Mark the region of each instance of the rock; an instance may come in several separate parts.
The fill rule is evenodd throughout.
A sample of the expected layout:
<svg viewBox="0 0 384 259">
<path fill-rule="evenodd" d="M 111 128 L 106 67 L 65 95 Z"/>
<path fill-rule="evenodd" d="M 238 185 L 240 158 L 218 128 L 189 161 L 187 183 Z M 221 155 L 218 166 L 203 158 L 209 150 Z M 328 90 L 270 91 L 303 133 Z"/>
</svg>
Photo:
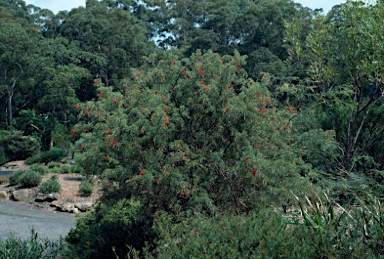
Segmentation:
<svg viewBox="0 0 384 259">
<path fill-rule="evenodd" d="M 89 202 L 79 202 L 74 204 L 75 207 L 82 212 L 90 211 L 92 209 L 93 205 L 93 203 Z"/>
<path fill-rule="evenodd" d="M 30 190 L 28 189 L 19 189 L 21 190 L 17 190 L 13 191 L 13 198 L 17 201 L 27 202 L 28 200 Z"/>
<path fill-rule="evenodd" d="M 35 201 L 38 202 L 51 202 L 55 200 L 58 200 L 60 196 L 58 193 L 44 194 L 40 193 L 39 192 L 35 198 Z"/>
<path fill-rule="evenodd" d="M 8 199 L 8 195 L 7 192 L 3 191 L 0 191 L 0 199 Z"/>
</svg>

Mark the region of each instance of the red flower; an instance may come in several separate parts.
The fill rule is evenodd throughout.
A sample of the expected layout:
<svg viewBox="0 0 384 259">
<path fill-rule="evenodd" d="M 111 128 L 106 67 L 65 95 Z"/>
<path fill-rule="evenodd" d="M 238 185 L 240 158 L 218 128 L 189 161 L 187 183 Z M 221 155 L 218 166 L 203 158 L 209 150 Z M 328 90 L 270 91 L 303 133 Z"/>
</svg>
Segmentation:
<svg viewBox="0 0 384 259">
<path fill-rule="evenodd" d="M 232 82 L 229 86 L 230 89 L 234 88 L 233 87 Z"/>
<path fill-rule="evenodd" d="M 289 106 L 286 107 L 287 111 L 291 111 L 291 107 Z"/>
<path fill-rule="evenodd" d="M 158 95 L 158 91 L 156 89 L 154 92 L 155 96 L 157 96 Z"/>
<path fill-rule="evenodd" d="M 109 138 L 107 137 L 104 138 L 105 143 L 108 143 L 109 142 Z"/>
<path fill-rule="evenodd" d="M 70 133 L 73 137 L 75 134 L 75 129 L 71 129 Z"/>
<path fill-rule="evenodd" d="M 102 91 L 99 95 L 100 98 L 103 98 L 104 97 L 104 93 Z"/>
<path fill-rule="evenodd" d="M 109 156 L 106 154 L 104 157 L 104 161 L 108 162 L 109 160 Z"/>
<path fill-rule="evenodd" d="M 228 106 L 225 110 L 224 114 L 227 114 L 229 111 Z"/>
<path fill-rule="evenodd" d="M 168 109 L 164 109 L 164 113 L 168 113 Z"/>
<path fill-rule="evenodd" d="M 143 73 L 140 71 L 138 71 L 137 74 L 140 75 Z"/>
<path fill-rule="evenodd" d="M 236 67 L 240 67 L 240 63 L 238 62 L 236 62 Z"/>
<path fill-rule="evenodd" d="M 145 174 L 144 170 L 141 170 L 140 173 L 141 176 L 144 176 Z"/>
<path fill-rule="evenodd" d="M 205 84 L 204 80 L 203 79 L 200 83 L 201 86 L 204 86 Z"/>
<path fill-rule="evenodd" d="M 157 185 L 158 184 L 159 184 L 161 180 L 158 178 L 156 180 Z"/>
<path fill-rule="evenodd" d="M 241 72 L 240 68 L 238 71 L 237 69 L 237 73 L 240 74 Z"/>
<path fill-rule="evenodd" d="M 181 73 L 183 75 L 185 75 L 185 70 L 182 70 Z"/>
<path fill-rule="evenodd" d="M 186 78 L 188 78 L 189 80 L 190 77 L 188 73 L 186 74 Z"/>
<path fill-rule="evenodd" d="M 80 104 L 77 104 L 76 107 L 77 110 L 80 110 L 81 108 Z"/>
<path fill-rule="evenodd" d="M 277 120 L 276 122 L 276 119 L 273 119 L 273 124 L 276 124 Z"/>
<path fill-rule="evenodd" d="M 108 189 L 111 185 L 109 182 L 106 182 L 106 186 Z"/>
<path fill-rule="evenodd" d="M 116 144 L 116 141 L 114 140 L 112 140 L 111 145 L 113 148 Z"/>
<path fill-rule="evenodd" d="M 257 170 L 253 169 L 252 172 L 253 176 L 255 177 L 257 174 Z"/>
<path fill-rule="evenodd" d="M 110 129 L 108 129 L 108 135 L 112 135 L 112 130 Z"/>
<path fill-rule="evenodd" d="M 167 119 L 164 121 L 164 125 L 167 126 L 170 124 L 170 120 L 168 119 Z"/>
<path fill-rule="evenodd" d="M 209 91 L 209 87 L 207 85 L 205 88 L 205 92 L 208 92 Z"/>
<path fill-rule="evenodd" d="M 173 61 L 173 65 L 176 65 L 176 61 Z"/>
</svg>

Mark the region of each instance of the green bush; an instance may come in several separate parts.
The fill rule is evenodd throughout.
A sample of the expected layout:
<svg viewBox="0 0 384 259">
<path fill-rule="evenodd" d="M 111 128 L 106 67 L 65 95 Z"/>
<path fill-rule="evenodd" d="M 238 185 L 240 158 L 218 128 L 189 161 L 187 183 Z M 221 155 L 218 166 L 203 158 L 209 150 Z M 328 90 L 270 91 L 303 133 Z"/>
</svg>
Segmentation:
<svg viewBox="0 0 384 259">
<path fill-rule="evenodd" d="M 41 163 L 47 164 L 50 162 L 57 162 L 59 161 L 67 155 L 66 151 L 60 149 L 54 148 L 50 149 L 52 150 L 41 152 L 35 156 L 27 159 L 25 162 L 26 164 Z"/>
<path fill-rule="evenodd" d="M 60 168 L 59 173 L 62 174 L 67 174 L 71 173 L 71 167 L 68 165 L 62 165 Z"/>
<path fill-rule="evenodd" d="M 31 232 L 31 236 L 27 239 L 23 240 L 12 236 L 6 239 L 0 240 L 0 258 L 15 259 L 23 258 L 24 259 L 29 259 L 44 258 L 49 259 L 60 258 L 60 256 L 65 249 L 64 242 L 61 240 L 54 242 L 47 239 L 40 239 L 37 234 L 32 228 Z"/>
<path fill-rule="evenodd" d="M 4 147 L 0 146 L 0 165 L 2 165 L 10 161 L 6 154 L 4 150 Z"/>
<path fill-rule="evenodd" d="M 151 241 L 155 236 L 152 226 L 152 219 L 147 219 L 145 215 L 145 210 L 139 202 L 131 200 L 122 200 L 107 207 L 103 204 L 96 205 L 95 210 L 89 212 L 78 218 L 76 229 L 71 230 L 66 239 L 70 253 L 67 258 L 126 258 L 125 255 L 132 249 L 138 250 L 145 245 L 145 241 Z"/>
<path fill-rule="evenodd" d="M 61 190 L 61 186 L 56 175 L 53 175 L 50 179 L 42 183 L 39 188 L 39 192 L 44 194 L 55 193 L 53 192 L 58 192 Z"/>
<path fill-rule="evenodd" d="M 0 146 L 2 147 L 5 154 L 5 157 L 9 159 L 9 161 L 18 160 L 22 160 L 37 154 L 40 148 L 38 141 L 34 138 L 30 136 L 23 136 L 21 131 L 2 131 L 2 134 L 0 134 Z"/>
<path fill-rule="evenodd" d="M 37 172 L 41 175 L 44 175 L 49 173 L 49 172 L 48 168 L 40 164 L 33 164 L 29 169 L 29 171 L 33 171 Z"/>
<path fill-rule="evenodd" d="M 61 166 L 61 163 L 56 162 L 52 162 L 47 165 L 49 169 L 58 168 L 62 167 Z"/>
<path fill-rule="evenodd" d="M 33 187 L 37 186 L 41 183 L 42 179 L 42 177 L 40 173 L 35 171 L 31 171 L 29 170 L 22 173 L 19 178 L 19 184 L 20 184 L 24 187 Z"/>
<path fill-rule="evenodd" d="M 85 197 L 90 197 L 93 191 L 93 184 L 91 179 L 87 178 L 86 178 L 80 183 L 79 192 L 80 196 Z"/>
<path fill-rule="evenodd" d="M 9 184 L 12 185 L 18 185 L 20 182 L 20 178 L 22 174 L 24 174 L 25 171 L 19 171 L 12 173 L 9 177 Z"/>
<path fill-rule="evenodd" d="M 74 164 L 71 168 L 71 172 L 74 173 L 80 174 L 83 173 L 84 170 L 83 169 L 80 165 L 76 164 Z"/>
</svg>

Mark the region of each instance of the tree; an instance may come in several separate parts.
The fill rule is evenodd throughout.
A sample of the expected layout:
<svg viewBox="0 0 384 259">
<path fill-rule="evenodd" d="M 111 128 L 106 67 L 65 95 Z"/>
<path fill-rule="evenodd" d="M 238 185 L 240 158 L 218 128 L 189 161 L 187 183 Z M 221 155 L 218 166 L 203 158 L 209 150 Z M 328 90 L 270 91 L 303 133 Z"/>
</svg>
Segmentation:
<svg viewBox="0 0 384 259">
<path fill-rule="evenodd" d="M 309 64 L 308 73 L 315 87 L 309 88 L 315 91 L 315 97 L 326 117 L 322 122 L 325 129 L 335 129 L 337 138 L 340 144 L 341 156 L 341 167 L 346 171 L 371 169 L 375 167 L 382 168 L 384 162 L 380 144 L 383 139 L 384 128 L 378 122 L 382 120 L 383 88 L 381 76 L 383 68 L 379 64 L 384 55 L 381 24 L 384 9 L 382 4 L 370 4 L 363 2 L 350 1 L 340 6 L 336 6 L 326 17 L 320 16 L 314 20 L 311 31 L 306 40 L 305 48 L 300 49 L 300 36 L 294 34 L 292 30 L 288 32 L 291 38 L 295 37 L 290 52 L 296 56 L 296 60 L 304 60 Z"/>
</svg>

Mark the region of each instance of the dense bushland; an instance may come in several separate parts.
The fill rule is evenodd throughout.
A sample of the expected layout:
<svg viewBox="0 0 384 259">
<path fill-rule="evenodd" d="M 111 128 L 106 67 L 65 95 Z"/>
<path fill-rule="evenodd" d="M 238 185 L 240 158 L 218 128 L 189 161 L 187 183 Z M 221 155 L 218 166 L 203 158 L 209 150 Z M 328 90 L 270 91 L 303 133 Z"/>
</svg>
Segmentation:
<svg viewBox="0 0 384 259">
<path fill-rule="evenodd" d="M 49 163 L 70 155 L 77 161 L 71 171 L 85 175 L 80 191 L 83 196 L 91 195 L 94 175 L 102 182 L 104 194 L 94 210 L 81 217 L 66 239 L 66 254 L 74 258 L 152 257 L 159 258 L 263 257 L 312 258 L 378 257 L 383 256 L 383 221 L 381 204 L 383 197 L 383 86 L 381 77 L 383 53 L 382 24 L 384 9 L 382 2 L 348 1 L 324 15 L 287 0 L 271 1 L 92 1 L 84 7 L 57 14 L 31 6 L 26 6 L 23 1 L 0 1 L 0 63 L 6 72 L 1 74 L 0 107 L 1 132 L 0 163 L 28 157 L 30 163 Z M 20 173 L 9 180 L 17 185 L 28 174 Z M 69 172 L 69 168 L 54 169 Z"/>
</svg>

